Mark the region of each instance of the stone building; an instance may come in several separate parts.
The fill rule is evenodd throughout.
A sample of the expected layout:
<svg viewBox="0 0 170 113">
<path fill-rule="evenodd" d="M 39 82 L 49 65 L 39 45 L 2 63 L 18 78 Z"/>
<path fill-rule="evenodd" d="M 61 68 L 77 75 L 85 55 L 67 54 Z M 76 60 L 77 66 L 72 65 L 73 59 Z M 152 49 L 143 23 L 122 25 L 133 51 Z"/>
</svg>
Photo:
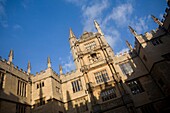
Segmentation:
<svg viewBox="0 0 170 113">
<path fill-rule="evenodd" d="M 156 17 L 152 16 L 153 20 L 160 26 L 154 30 L 153 30 L 144 34 L 137 34 L 133 28 L 129 26 L 129 28 L 135 39 L 135 44 L 133 48 L 126 40 L 129 51 L 118 55 L 115 55 L 112 49 L 107 42 L 103 33 L 97 21 L 93 22 L 98 32 L 84 32 L 80 38 L 76 38 L 72 30 L 70 28 L 70 33 L 69 40 L 74 62 L 77 69 L 66 74 L 62 73 L 62 66 L 59 67 L 59 75 L 52 70 L 50 58 L 47 58 L 47 69 L 46 69 L 35 75 L 31 74 L 31 64 L 28 62 L 27 72 L 20 69 L 12 63 L 13 57 L 13 50 L 10 51 L 8 60 L 0 58 L 0 113 L 169 113 L 170 111 L 170 44 L 170 9 L 169 7 L 165 9 L 164 19 L 160 22 Z"/>
</svg>

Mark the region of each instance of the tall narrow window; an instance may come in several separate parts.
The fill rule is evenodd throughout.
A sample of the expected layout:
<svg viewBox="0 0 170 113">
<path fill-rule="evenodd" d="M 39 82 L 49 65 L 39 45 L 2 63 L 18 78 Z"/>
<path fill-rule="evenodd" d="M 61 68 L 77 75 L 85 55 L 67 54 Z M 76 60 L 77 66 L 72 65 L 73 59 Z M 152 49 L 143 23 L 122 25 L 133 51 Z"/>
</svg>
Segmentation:
<svg viewBox="0 0 170 113">
<path fill-rule="evenodd" d="M 17 95 L 21 96 L 26 97 L 26 92 L 27 88 L 26 90 L 27 84 L 26 83 L 20 80 L 18 80 L 17 93 Z"/>
<path fill-rule="evenodd" d="M 2 72 L 0 72 L 0 89 L 3 89 L 4 81 L 4 73 Z"/>
<path fill-rule="evenodd" d="M 139 80 L 134 80 L 130 82 L 128 82 L 128 86 L 129 86 L 133 95 L 134 95 L 144 92 L 144 90 L 142 86 L 143 85 L 141 85 Z"/>
<path fill-rule="evenodd" d="M 115 98 L 116 96 L 115 88 L 110 88 L 112 89 L 108 89 L 106 90 L 101 92 L 100 96 L 101 96 L 102 101 L 105 101 Z"/>
<path fill-rule="evenodd" d="M 76 80 L 72 82 L 71 81 L 73 91 L 74 93 L 82 90 L 82 87 L 80 79 L 79 79 L 77 80 Z"/>
<path fill-rule="evenodd" d="M 132 73 L 133 71 L 133 70 L 130 64 L 127 62 L 128 63 L 124 63 L 119 65 L 123 73 L 123 74 L 128 75 Z"/>
<path fill-rule="evenodd" d="M 26 106 L 21 104 L 16 104 L 16 113 L 26 113 Z"/>
<path fill-rule="evenodd" d="M 106 70 L 101 71 L 96 73 L 94 73 L 97 85 L 98 84 L 103 82 L 107 82 L 109 79 L 109 78 L 108 74 Z"/>
</svg>

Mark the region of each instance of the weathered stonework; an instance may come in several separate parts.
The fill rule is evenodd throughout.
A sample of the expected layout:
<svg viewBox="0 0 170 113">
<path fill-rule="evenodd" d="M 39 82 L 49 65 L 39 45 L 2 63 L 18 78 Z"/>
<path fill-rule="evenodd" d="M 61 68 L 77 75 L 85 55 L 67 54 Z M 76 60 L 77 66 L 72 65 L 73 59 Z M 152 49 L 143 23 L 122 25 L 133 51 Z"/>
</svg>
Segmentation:
<svg viewBox="0 0 170 113">
<path fill-rule="evenodd" d="M 62 71 L 62 65 L 59 69 L 60 74 L 55 73 L 52 68 L 50 58 L 47 59 L 47 69 L 46 69 L 35 75 L 31 74 L 31 65 L 29 61 L 28 66 L 28 71 L 26 72 L 16 66 L 12 63 L 13 57 L 13 52 L 11 49 L 9 56 L 9 60 L 0 59 L 0 113 L 170 113 L 170 104 L 168 100 L 170 96 L 170 26 L 170 8 L 166 8 L 166 15 L 163 22 L 159 21 L 156 17 L 152 16 L 155 22 L 160 26 L 155 30 L 138 35 L 132 27 L 129 27 L 135 38 L 135 45 L 133 48 L 126 40 L 126 43 L 130 50 L 127 52 L 117 55 L 115 55 L 112 49 L 107 42 L 97 21 L 93 21 L 97 31 L 96 33 L 90 32 L 84 32 L 80 38 L 76 38 L 76 37 L 71 29 L 69 38 L 70 46 L 74 62 L 76 66 L 76 70 L 70 72 L 65 74 Z"/>
</svg>

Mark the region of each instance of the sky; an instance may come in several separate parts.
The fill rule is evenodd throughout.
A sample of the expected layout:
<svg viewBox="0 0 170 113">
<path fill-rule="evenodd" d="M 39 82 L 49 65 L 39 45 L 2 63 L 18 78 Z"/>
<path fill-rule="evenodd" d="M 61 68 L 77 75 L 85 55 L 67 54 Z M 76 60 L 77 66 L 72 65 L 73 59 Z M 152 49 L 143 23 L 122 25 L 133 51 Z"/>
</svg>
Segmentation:
<svg viewBox="0 0 170 113">
<path fill-rule="evenodd" d="M 8 59 L 8 55 L 11 48 L 14 52 L 14 56 L 13 63 L 19 67 L 26 71 L 28 61 L 32 62 L 31 63 L 31 73 L 35 74 L 37 72 L 47 69 L 47 57 L 49 56 L 51 59 L 52 67 L 54 71 L 59 72 L 59 65 L 62 65 L 64 73 L 68 72 L 75 69 L 70 49 L 69 40 L 69 30 L 71 27 L 75 35 L 78 39 L 82 35 L 84 31 L 97 32 L 94 26 L 93 22 L 94 18 L 99 23 L 102 30 L 104 34 L 106 39 L 112 48 L 115 54 L 128 50 L 124 40 L 128 40 L 134 46 L 134 36 L 130 32 L 128 28 L 129 25 L 136 30 L 137 34 L 142 34 L 153 29 L 155 29 L 159 26 L 155 23 L 154 23 L 150 16 L 151 14 L 155 16 L 162 21 L 163 15 L 167 6 L 166 0 L 0 0 L 0 56 L 5 59 Z"/>
</svg>

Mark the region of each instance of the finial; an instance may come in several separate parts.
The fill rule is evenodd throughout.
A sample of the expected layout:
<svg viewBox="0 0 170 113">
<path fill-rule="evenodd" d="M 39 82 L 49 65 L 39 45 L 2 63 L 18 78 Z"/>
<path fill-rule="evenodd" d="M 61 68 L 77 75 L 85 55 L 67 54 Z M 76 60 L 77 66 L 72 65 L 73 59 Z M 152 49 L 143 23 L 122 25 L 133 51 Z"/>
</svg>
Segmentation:
<svg viewBox="0 0 170 113">
<path fill-rule="evenodd" d="M 47 64 L 48 68 L 51 68 L 51 61 L 49 56 L 47 59 Z"/>
<path fill-rule="evenodd" d="M 152 15 L 151 16 L 154 21 L 155 22 L 159 25 L 162 26 L 163 24 L 159 19 Z"/>
<path fill-rule="evenodd" d="M 75 37 L 75 36 L 71 28 L 70 29 L 70 38 Z"/>
<path fill-rule="evenodd" d="M 137 35 L 136 31 L 130 26 L 129 25 L 129 29 L 132 34 L 136 37 Z"/>
<path fill-rule="evenodd" d="M 126 44 L 129 49 L 132 50 L 133 50 L 133 49 L 130 43 L 126 40 Z"/>
<path fill-rule="evenodd" d="M 27 69 L 27 73 L 30 74 L 31 72 L 31 64 L 29 60 L 28 62 Z"/>
<path fill-rule="evenodd" d="M 100 33 L 102 36 L 103 34 L 100 27 L 100 26 L 96 20 L 94 20 L 94 24 L 96 29 L 97 29 L 98 33 Z"/>
<path fill-rule="evenodd" d="M 8 56 L 8 62 L 9 64 L 13 62 L 12 61 L 14 58 L 14 54 L 13 50 L 10 50 L 10 52 Z"/>
<path fill-rule="evenodd" d="M 63 74 L 63 70 L 61 65 L 59 65 L 59 70 L 61 76 Z"/>
</svg>

